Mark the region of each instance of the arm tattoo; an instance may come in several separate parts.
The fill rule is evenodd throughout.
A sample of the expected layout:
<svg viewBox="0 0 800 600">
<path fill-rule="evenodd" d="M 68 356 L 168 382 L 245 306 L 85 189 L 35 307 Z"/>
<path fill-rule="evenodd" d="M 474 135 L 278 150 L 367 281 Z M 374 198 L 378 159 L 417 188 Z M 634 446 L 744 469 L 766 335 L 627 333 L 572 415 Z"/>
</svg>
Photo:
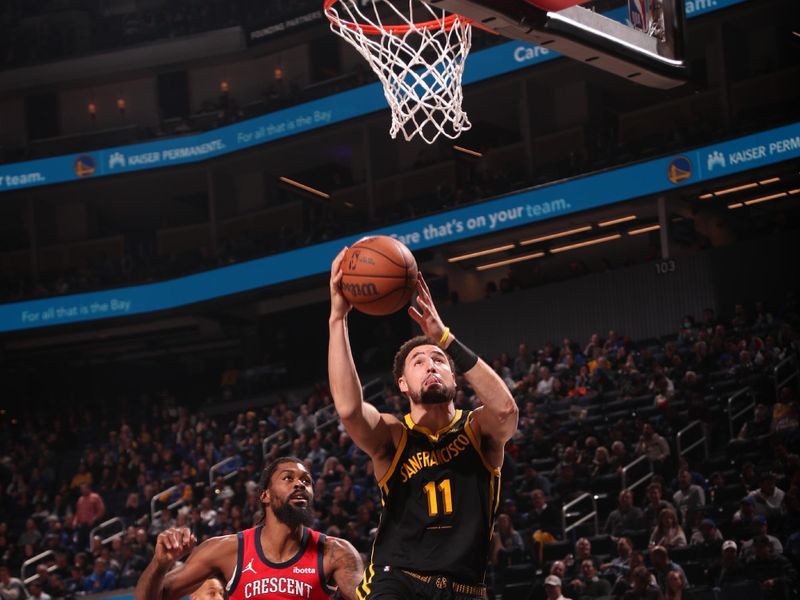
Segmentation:
<svg viewBox="0 0 800 600">
<path fill-rule="evenodd" d="M 328 538 L 324 552 L 330 556 L 331 574 L 338 588 L 339 595 L 347 600 L 354 600 L 356 596 L 355 591 L 363 575 L 363 564 L 360 556 L 353 546 L 347 541 L 336 538 Z"/>
</svg>

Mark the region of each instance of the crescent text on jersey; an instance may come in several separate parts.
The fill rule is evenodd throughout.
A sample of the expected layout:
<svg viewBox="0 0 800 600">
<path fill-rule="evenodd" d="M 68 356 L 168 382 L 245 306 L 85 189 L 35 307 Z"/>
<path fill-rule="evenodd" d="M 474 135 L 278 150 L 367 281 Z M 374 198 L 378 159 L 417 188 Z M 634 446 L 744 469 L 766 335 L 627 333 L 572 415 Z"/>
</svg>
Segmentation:
<svg viewBox="0 0 800 600">
<path fill-rule="evenodd" d="M 312 585 L 306 582 L 291 578 L 285 577 L 269 577 L 248 582 L 244 587 L 244 594 L 245 598 L 257 597 L 264 594 L 273 594 L 278 593 L 287 596 L 295 596 L 299 598 L 310 598 L 312 590 Z"/>
</svg>

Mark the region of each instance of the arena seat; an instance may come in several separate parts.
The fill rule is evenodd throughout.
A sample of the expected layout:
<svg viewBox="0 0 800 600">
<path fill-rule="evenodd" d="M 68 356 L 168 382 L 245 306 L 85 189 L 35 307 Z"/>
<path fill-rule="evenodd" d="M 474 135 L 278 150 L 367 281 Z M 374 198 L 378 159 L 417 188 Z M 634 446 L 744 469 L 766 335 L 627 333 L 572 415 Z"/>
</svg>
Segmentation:
<svg viewBox="0 0 800 600">
<path fill-rule="evenodd" d="M 670 558 L 674 561 L 682 566 L 686 575 L 687 580 L 690 585 L 695 585 L 705 583 L 705 568 L 701 563 L 692 561 L 682 563 L 678 560 L 674 558 L 673 554 L 676 549 L 670 549 Z"/>
<path fill-rule="evenodd" d="M 688 596 L 693 600 L 717 600 L 717 595 L 713 588 L 706 586 L 690 586 L 687 591 L 689 592 Z"/>
<path fill-rule="evenodd" d="M 747 580 L 728 585 L 722 588 L 720 592 L 719 597 L 725 600 L 762 600 L 764 597 L 763 591 L 759 582 L 750 580 Z"/>
<path fill-rule="evenodd" d="M 543 554 L 543 560 L 545 563 L 549 563 L 555 560 L 563 559 L 572 549 L 572 544 L 569 540 L 565 540 L 544 545 Z"/>
<path fill-rule="evenodd" d="M 681 565 L 694 559 L 696 555 L 696 547 L 692 545 L 687 546 L 669 548 L 669 555 L 671 560 Z"/>
<path fill-rule="evenodd" d="M 614 554 L 614 544 L 610 536 L 602 533 L 601 535 L 590 537 L 589 540 L 592 546 L 592 553 L 595 554 L 609 555 Z"/>
</svg>

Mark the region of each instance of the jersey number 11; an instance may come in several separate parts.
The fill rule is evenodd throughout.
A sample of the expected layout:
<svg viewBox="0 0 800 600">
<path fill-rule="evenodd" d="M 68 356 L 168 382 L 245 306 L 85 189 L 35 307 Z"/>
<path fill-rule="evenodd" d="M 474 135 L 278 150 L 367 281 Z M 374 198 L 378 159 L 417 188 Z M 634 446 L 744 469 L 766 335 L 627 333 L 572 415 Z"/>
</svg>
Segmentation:
<svg viewBox="0 0 800 600">
<path fill-rule="evenodd" d="M 443 514 L 451 514 L 453 510 L 450 479 L 446 479 L 437 484 L 432 481 L 427 483 L 423 488 L 427 495 L 429 516 L 433 517 L 439 515 L 439 506 L 437 488 L 442 493 Z"/>
</svg>

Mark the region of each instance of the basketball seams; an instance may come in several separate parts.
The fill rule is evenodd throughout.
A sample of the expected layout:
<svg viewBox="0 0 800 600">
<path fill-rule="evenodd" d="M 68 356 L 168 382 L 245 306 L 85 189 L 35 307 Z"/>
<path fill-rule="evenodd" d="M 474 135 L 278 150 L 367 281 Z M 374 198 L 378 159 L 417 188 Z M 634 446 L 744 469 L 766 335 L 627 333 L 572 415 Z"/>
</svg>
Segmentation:
<svg viewBox="0 0 800 600">
<path fill-rule="evenodd" d="M 357 244 L 352 247 L 355 248 L 360 248 L 363 250 L 368 250 L 377 254 L 383 257 L 390 262 L 396 266 L 401 267 L 407 269 L 407 265 L 405 263 L 405 258 L 403 258 L 403 264 L 398 263 L 397 261 L 382 251 L 368 245 L 359 246 Z M 389 239 L 394 239 L 393 237 Z"/>
<path fill-rule="evenodd" d="M 408 248 L 404 246 L 404 251 L 400 251 L 405 265 L 405 289 L 409 290 L 413 297 L 414 288 L 414 284 L 410 280 L 410 276 L 411 266 L 408 261 L 406 254 L 411 255 L 412 260 L 414 260 Z M 416 271 L 416 261 L 412 263 Z M 417 271 L 417 278 L 419 276 Z"/>
<path fill-rule="evenodd" d="M 349 278 L 358 278 L 371 279 L 375 278 L 382 279 L 399 279 L 397 280 L 407 279 L 407 275 L 403 275 L 399 274 L 395 275 L 386 275 L 367 273 L 361 273 L 349 272 L 345 271 L 343 275 Z"/>
<path fill-rule="evenodd" d="M 359 302 L 350 302 L 355 306 L 359 306 L 368 305 L 386 299 L 392 295 L 399 292 L 404 295 L 408 293 L 410 297 L 410 290 L 405 287 L 399 287 L 391 290 L 385 293 L 378 297 L 366 300 Z"/>
<path fill-rule="evenodd" d="M 370 305 L 380 301 L 384 301 L 391 297 L 392 294 L 400 294 L 400 301 L 391 312 L 394 312 L 404 305 L 410 297 L 408 288 L 397 288 L 377 298 L 375 298 L 362 302 L 354 303 L 353 306 L 357 307 L 367 314 L 374 314 L 363 310 L 364 308 L 368 309 Z M 373 316 L 383 316 L 383 313 L 378 313 Z M 406 298 L 406 294 L 409 294 L 409 298 Z M 385 314 L 391 314 L 390 312 Z"/>
</svg>

